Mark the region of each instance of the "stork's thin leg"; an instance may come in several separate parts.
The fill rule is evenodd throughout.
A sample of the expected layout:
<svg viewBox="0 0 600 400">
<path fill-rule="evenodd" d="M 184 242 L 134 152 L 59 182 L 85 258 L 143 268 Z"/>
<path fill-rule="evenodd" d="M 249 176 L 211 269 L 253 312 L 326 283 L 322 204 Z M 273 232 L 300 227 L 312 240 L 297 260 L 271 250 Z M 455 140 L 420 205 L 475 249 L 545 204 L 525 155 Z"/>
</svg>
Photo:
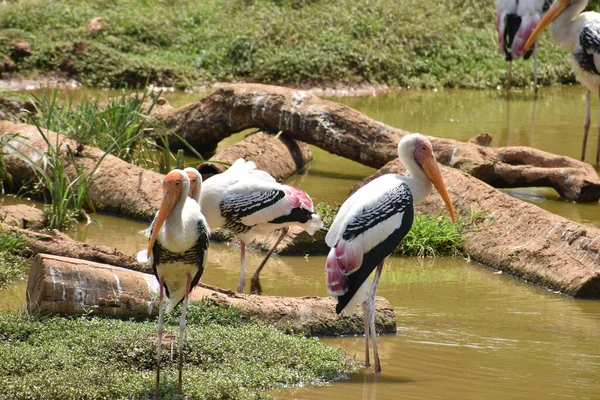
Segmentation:
<svg viewBox="0 0 600 400">
<path fill-rule="evenodd" d="M 240 280 L 237 287 L 237 292 L 242 293 L 245 285 L 245 253 L 246 245 L 244 241 L 241 241 L 240 247 L 241 255 L 241 265 L 240 276 Z"/>
<path fill-rule="evenodd" d="M 370 318 L 369 304 L 366 300 L 363 304 L 363 314 L 365 333 L 365 368 L 370 368 L 369 345 L 369 338 Z"/>
<path fill-rule="evenodd" d="M 157 335 L 157 353 L 156 376 L 156 384 L 155 388 L 154 399 L 160 399 L 160 369 L 161 359 L 162 341 L 164 329 L 163 321 L 164 313 L 164 306 L 163 302 L 164 294 L 164 279 L 162 276 L 159 280 L 159 317 Z"/>
<path fill-rule="evenodd" d="M 506 91 L 507 95 L 508 95 L 511 88 L 512 72 L 512 60 L 508 62 L 507 74 L 506 81 Z"/>
<path fill-rule="evenodd" d="M 534 53 L 533 54 L 534 58 L 533 63 L 533 68 L 534 88 L 534 93 L 537 98 L 538 90 L 538 79 L 537 75 L 538 57 L 538 46 L 536 42 L 534 49 Z"/>
<path fill-rule="evenodd" d="M 590 91 L 586 89 L 586 115 L 584 123 L 584 132 L 582 152 L 581 159 L 583 162 L 585 159 L 586 147 L 589 130 L 591 117 L 590 110 L 591 105 L 590 104 Z"/>
<path fill-rule="evenodd" d="M 182 387 L 182 375 L 184 355 L 184 336 L 186 324 L 186 314 L 188 303 L 189 295 L 191 288 L 192 276 L 188 274 L 186 286 L 186 290 L 184 299 L 183 306 L 180 318 L 180 328 L 179 347 L 179 351 L 178 370 L 179 368 L 177 391 L 178 394 L 183 394 Z"/>
<path fill-rule="evenodd" d="M 370 329 L 372 337 L 373 352 L 373 356 L 375 364 L 374 373 L 381 373 L 381 364 L 379 358 L 377 344 L 377 334 L 375 324 L 375 295 L 382 269 L 385 259 L 377 266 L 377 267 L 373 283 L 371 294 L 369 298 L 370 314 Z"/>
<path fill-rule="evenodd" d="M 250 293 L 262 294 L 262 289 L 259 280 L 259 275 L 262 269 L 281 241 L 285 237 L 289 231 L 289 227 L 283 227 L 281 234 L 275 243 L 270 250 L 269 250 L 251 279 L 251 288 Z"/>
</svg>

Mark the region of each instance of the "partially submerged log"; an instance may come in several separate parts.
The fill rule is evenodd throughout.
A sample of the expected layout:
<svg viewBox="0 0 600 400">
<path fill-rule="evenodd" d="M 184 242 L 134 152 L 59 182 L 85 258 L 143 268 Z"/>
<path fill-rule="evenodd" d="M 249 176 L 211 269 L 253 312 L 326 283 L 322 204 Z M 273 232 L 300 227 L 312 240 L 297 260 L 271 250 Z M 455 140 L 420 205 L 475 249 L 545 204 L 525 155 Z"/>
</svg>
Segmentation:
<svg viewBox="0 0 600 400">
<path fill-rule="evenodd" d="M 111 155 L 107 155 L 100 166 L 94 174 L 94 180 L 89 192 L 89 196 L 96 210 L 114 213 L 122 216 L 144 220 L 151 220 L 159 207 L 161 199 L 163 175 L 128 163 Z M 0 121 L 0 137 L 13 134 L 20 133 L 21 141 L 43 153 L 48 149 L 47 145 L 36 126 L 26 124 L 17 124 L 7 121 Z M 18 186 L 28 182 L 34 175 L 33 171 L 29 165 L 15 156 L 10 155 L 9 150 L 4 148 L 9 154 L 4 157 L 6 169 L 11 173 L 13 180 Z M 81 154 L 75 157 L 78 167 L 90 171 L 105 153 L 101 150 L 87 145 Z M 48 130 L 43 130 L 51 144 L 62 143 L 61 151 L 67 151 L 67 146 L 74 151 L 77 146 L 75 142 L 59 134 Z M 18 141 L 13 141 L 12 145 L 18 148 L 30 158 L 41 164 L 40 157 L 24 145 L 20 145 Z M 74 166 L 67 159 L 67 173 L 73 178 L 77 176 Z"/>
<path fill-rule="evenodd" d="M 462 217 L 469 213 L 480 213 L 486 219 L 467 235 L 464 249 L 473 260 L 520 278 L 530 283 L 552 289 L 571 296 L 583 298 L 600 298 L 600 229 L 577 223 L 510 196 L 463 172 L 449 167 L 442 166 L 441 171 L 456 210 Z M 435 214 L 446 208 L 435 188 L 424 202 L 417 207 L 418 211 Z M 354 190 L 380 175 L 386 173 L 406 173 L 399 160 L 394 160 L 355 186 Z"/>
<path fill-rule="evenodd" d="M 198 170 L 205 179 L 215 174 L 221 173 L 227 169 L 229 165 L 212 162 L 217 161 L 231 164 L 240 158 L 254 161 L 258 169 L 269 172 L 277 181 L 281 181 L 303 170 L 312 160 L 312 154 L 308 145 L 290 138 L 284 135 L 277 136 L 263 132 L 256 132 L 212 156 L 208 161 L 199 165 Z"/>
<path fill-rule="evenodd" d="M 4 233 L 19 234 L 24 240 L 25 244 L 31 255 L 43 253 L 60 256 L 73 257 L 78 259 L 91 261 L 118 266 L 138 271 L 150 272 L 152 268 L 148 265 L 138 263 L 133 256 L 121 252 L 116 249 L 101 245 L 91 244 L 76 241 L 55 229 L 50 232 L 41 233 L 26 229 L 22 229 L 12 225 L 1 223 L 0 228 Z"/>
<path fill-rule="evenodd" d="M 29 311 L 45 310 L 67 314 L 89 314 L 113 316 L 124 318 L 145 318 L 157 314 L 158 284 L 154 276 L 117 267 L 70 258 L 39 254 L 35 259 L 29 275 L 27 291 L 27 306 Z M 195 288 L 190 301 L 198 301 L 206 297 L 223 307 L 236 306 L 245 319 L 255 318 L 282 329 L 291 330 L 309 335 L 330 335 L 359 334 L 364 331 L 361 310 L 357 306 L 357 314 L 350 316 L 338 316 L 335 312 L 335 304 L 331 298 L 307 297 L 302 298 L 246 295 L 225 291 L 203 285 Z M 381 297 L 376 297 L 376 322 L 378 331 L 382 333 L 395 333 L 396 329 L 395 314 L 388 301 Z"/>
<path fill-rule="evenodd" d="M 406 132 L 378 122 L 347 106 L 321 99 L 304 91 L 274 86 L 255 84 L 234 84 L 217 90 L 199 101 L 160 115 L 159 119 L 195 147 L 201 149 L 213 147 L 223 138 L 249 128 L 256 128 L 268 131 L 280 131 L 292 138 L 315 145 L 333 153 L 375 168 L 380 168 L 397 157 L 397 143 Z M 590 165 L 568 157 L 559 156 L 526 147 L 508 148 L 491 148 L 474 143 L 465 143 L 453 140 L 431 138 L 440 162 L 460 169 L 496 187 L 550 186 L 566 199 L 576 201 L 598 201 L 600 197 L 600 177 Z M 178 141 L 172 136 L 173 146 Z"/>
</svg>

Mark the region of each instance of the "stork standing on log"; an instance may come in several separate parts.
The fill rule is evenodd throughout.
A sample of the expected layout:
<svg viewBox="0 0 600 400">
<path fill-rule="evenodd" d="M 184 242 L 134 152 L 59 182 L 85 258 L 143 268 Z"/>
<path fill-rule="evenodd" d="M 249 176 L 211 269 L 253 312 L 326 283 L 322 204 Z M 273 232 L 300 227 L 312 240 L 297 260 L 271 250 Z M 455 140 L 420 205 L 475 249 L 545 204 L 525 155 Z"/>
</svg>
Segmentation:
<svg viewBox="0 0 600 400">
<path fill-rule="evenodd" d="M 148 248 L 138 253 L 138 262 L 150 261 L 159 284 L 159 308 L 157 366 L 156 384 L 154 398 L 160 398 L 160 366 L 162 345 L 164 308 L 163 301 L 165 292 L 169 301 L 166 312 L 171 312 L 173 308 L 183 301 L 180 324 L 178 379 L 177 392 L 182 393 L 182 380 L 184 337 L 186 322 L 186 312 L 190 292 L 198 283 L 206 265 L 209 242 L 209 228 L 201 211 L 199 203 L 188 197 L 190 190 L 190 180 L 187 173 L 176 169 L 166 175 L 163 182 L 163 199 L 159 210 L 152 223 Z M 195 180 L 196 190 L 200 190 L 201 180 Z"/>
<path fill-rule="evenodd" d="M 555 0 L 535 29 L 530 38 L 525 45 L 526 50 L 530 48 L 546 26 L 552 23 L 551 30 L 551 36 L 558 46 L 571 52 L 571 62 L 572 68 L 577 78 L 586 88 L 586 115 L 584 125 L 584 133 L 581 160 L 584 161 L 588 134 L 590 125 L 590 92 L 600 93 L 600 13 L 592 12 L 582 12 L 588 4 L 588 0 Z M 600 122 L 598 128 L 599 136 L 596 154 L 596 164 L 600 163 Z"/>
<path fill-rule="evenodd" d="M 522 57 L 526 60 L 530 58 L 533 53 L 534 59 L 533 73 L 534 81 L 534 90 L 536 94 L 538 90 L 537 79 L 538 49 L 536 43 L 533 49 L 525 50 L 524 46 L 541 17 L 548 8 L 552 0 L 497 0 L 496 9 L 496 23 L 500 48 L 505 53 L 505 58 L 508 63 L 506 83 L 506 91 L 508 92 L 511 87 L 512 61 L 517 60 Z"/>
<path fill-rule="evenodd" d="M 245 285 L 245 246 L 256 234 L 265 235 L 281 228 L 280 235 L 259 266 L 251 280 L 251 293 L 261 293 L 262 289 L 259 280 L 260 272 L 271 255 L 288 232 L 290 225 L 299 225 L 311 235 L 324 226 L 321 217 L 315 213 L 312 200 L 306 193 L 296 188 L 278 183 L 271 175 L 264 171 L 256 169 L 255 163 L 240 158 L 228 169 L 222 173 L 211 177 L 205 181 L 200 196 L 201 206 L 211 229 L 222 227 L 232 231 L 241 242 L 241 271 L 237 291 L 242 292 Z"/>
<path fill-rule="evenodd" d="M 409 177 L 392 174 L 385 174 L 373 180 L 350 196 L 341 207 L 333 222 L 325 240 L 330 249 L 325 266 L 328 293 L 337 300 L 336 313 L 352 313 L 356 305 L 362 302 L 364 317 L 365 341 L 365 366 L 369 368 L 369 335 L 372 339 L 375 373 L 381 372 L 376 340 L 374 297 L 385 259 L 391 254 L 411 228 L 414 214 L 413 205 L 423 201 L 431 191 L 433 183 L 444 201 L 453 222 L 455 218 L 455 212 L 434 156 L 431 143 L 427 138 L 419 134 L 411 134 L 403 137 L 398 146 L 398 153 L 401 161 L 411 175 Z M 369 284 L 367 277 L 376 269 L 373 283 Z"/>
</svg>

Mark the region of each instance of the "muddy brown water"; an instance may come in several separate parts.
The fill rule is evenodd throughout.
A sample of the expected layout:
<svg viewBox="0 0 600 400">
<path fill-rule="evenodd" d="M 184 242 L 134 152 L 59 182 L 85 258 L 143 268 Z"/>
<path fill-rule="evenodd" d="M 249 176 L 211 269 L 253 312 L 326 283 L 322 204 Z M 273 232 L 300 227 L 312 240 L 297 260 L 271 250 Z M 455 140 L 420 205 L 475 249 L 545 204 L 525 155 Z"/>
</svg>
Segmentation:
<svg viewBox="0 0 600 400">
<path fill-rule="evenodd" d="M 600 399 L 600 301 L 575 300 L 523 282 L 462 259 L 427 259 L 393 258 L 386 263 L 378 292 L 390 301 L 396 312 L 398 325 L 397 335 L 378 337 L 384 373 L 375 377 L 370 370 L 363 370 L 345 379 L 323 386 L 309 386 L 272 392 L 276 398 L 288 399 Z M 376 96 L 336 99 L 390 125 L 430 135 L 466 140 L 481 132 L 490 132 L 494 138 L 494 145 L 525 145 L 560 154 L 579 157 L 584 106 L 583 89 L 576 87 L 543 88 L 537 101 L 533 101 L 531 91 L 515 92 L 509 102 L 497 91 L 409 91 Z M 342 202 L 352 184 L 374 170 L 314 148 L 315 160 L 305 173 L 288 180 L 309 192 L 315 201 Z M 291 296 L 326 295 L 323 268 L 325 258 L 321 256 L 304 257 L 275 257 L 262 272 L 262 285 L 267 294 Z M 148 224 L 98 214 L 95 223 L 71 233 L 77 239 L 108 245 L 133 254 L 144 247 L 147 239 L 136 233 Z M 576 221 L 600 227 L 600 209 L 598 204 L 577 204 L 560 200 L 552 189 L 507 189 L 510 194 Z M 206 283 L 233 289 L 239 278 L 239 247 L 212 244 L 208 267 L 202 279 Z M 24 307 L 24 282 L 18 282 L 0 293 L 0 310 Z M 322 338 L 323 342 L 342 347 L 362 361 L 364 338 L 351 336 L 343 338 Z M 180 106 L 200 96 L 176 93 L 166 93 L 173 105 Z M 251 252 L 247 260 L 250 273 L 263 256 Z M 597 132 L 593 129 L 588 157 L 592 158 Z M 228 139 L 222 146 L 240 139 L 244 133 Z"/>
</svg>

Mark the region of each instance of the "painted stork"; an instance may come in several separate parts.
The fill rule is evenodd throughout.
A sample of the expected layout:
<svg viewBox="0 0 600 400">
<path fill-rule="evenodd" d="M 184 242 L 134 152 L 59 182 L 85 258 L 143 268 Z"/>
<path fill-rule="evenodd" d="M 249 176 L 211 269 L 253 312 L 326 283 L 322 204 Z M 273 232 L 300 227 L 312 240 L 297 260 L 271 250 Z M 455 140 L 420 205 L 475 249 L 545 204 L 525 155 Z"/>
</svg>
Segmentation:
<svg viewBox="0 0 600 400">
<path fill-rule="evenodd" d="M 201 211 L 199 203 L 188 197 L 190 190 L 190 180 L 187 173 L 176 169 L 166 175 L 163 182 L 163 199 L 159 210 L 152 222 L 149 241 L 147 249 L 138 253 L 138 261 L 143 262 L 150 261 L 155 275 L 159 283 L 159 318 L 157 335 L 158 339 L 156 384 L 154 398 L 160 397 L 160 366 L 162 345 L 164 308 L 163 301 L 165 292 L 169 302 L 166 309 L 167 314 L 183 300 L 183 307 L 180 319 L 179 358 L 179 372 L 177 392 L 182 394 L 182 380 L 184 337 L 186 322 L 186 312 L 190 292 L 198 283 L 206 265 L 209 242 L 209 228 Z M 200 191 L 201 181 L 196 181 L 196 189 Z"/>
<path fill-rule="evenodd" d="M 201 206 L 211 229 L 222 227 L 232 231 L 241 242 L 241 271 L 237 291 L 242 292 L 245 285 L 245 246 L 256 234 L 265 235 L 281 228 L 280 235 L 259 266 L 251 280 L 251 293 L 261 293 L 259 274 L 267 261 L 288 231 L 290 225 L 299 225 L 312 235 L 323 226 L 322 218 L 315 213 L 311 198 L 304 192 L 296 188 L 278 183 L 271 175 L 264 171 L 256 169 L 255 163 L 240 158 L 228 169 L 222 173 L 211 177 L 205 181 L 200 196 Z"/>
<path fill-rule="evenodd" d="M 532 54 L 534 58 L 533 74 L 534 78 L 534 90 L 536 94 L 538 90 L 537 79 L 538 50 L 536 44 L 533 49 L 525 51 L 524 46 L 541 17 L 548 8 L 552 0 L 497 0 L 496 9 L 496 23 L 500 48 L 505 53 L 505 58 L 508 63 L 506 87 L 507 93 L 510 89 L 511 85 L 512 61 L 520 58 L 529 59 Z"/>
<path fill-rule="evenodd" d="M 381 371 L 376 341 L 374 297 L 385 259 L 391 254 L 411 228 L 414 214 L 413 205 L 423 201 L 431 191 L 433 183 L 444 201 L 453 222 L 455 218 L 454 209 L 433 154 L 432 145 L 426 137 L 416 133 L 405 136 L 399 143 L 398 149 L 399 158 L 411 176 L 402 176 L 395 174 L 386 174 L 373 180 L 350 196 L 341 207 L 326 237 L 326 243 L 331 249 L 328 255 L 325 268 L 328 293 L 337 300 L 336 313 L 352 313 L 356 305 L 362 302 L 365 332 L 365 366 L 370 367 L 368 342 L 371 335 L 376 374 Z M 367 279 L 375 268 L 374 282 L 370 285 Z"/>
<path fill-rule="evenodd" d="M 551 30 L 551 36 L 558 46 L 571 52 L 571 62 L 572 68 L 577 78 L 586 88 L 586 115 L 584 125 L 584 133 L 581 160 L 585 160 L 586 147 L 590 123 L 590 95 L 592 91 L 600 94 L 600 13 L 592 12 L 582 12 L 588 4 L 588 0 L 555 0 L 535 29 L 530 38 L 525 45 L 526 49 L 530 48 L 546 26 L 552 23 Z M 596 154 L 596 164 L 600 163 L 600 122 L 598 128 L 599 136 Z"/>
<path fill-rule="evenodd" d="M 200 189 L 202 185 L 202 176 L 196 168 L 188 167 L 182 170 L 187 173 L 190 181 L 189 197 L 196 201 L 200 205 L 200 195 L 201 191 Z"/>
</svg>

